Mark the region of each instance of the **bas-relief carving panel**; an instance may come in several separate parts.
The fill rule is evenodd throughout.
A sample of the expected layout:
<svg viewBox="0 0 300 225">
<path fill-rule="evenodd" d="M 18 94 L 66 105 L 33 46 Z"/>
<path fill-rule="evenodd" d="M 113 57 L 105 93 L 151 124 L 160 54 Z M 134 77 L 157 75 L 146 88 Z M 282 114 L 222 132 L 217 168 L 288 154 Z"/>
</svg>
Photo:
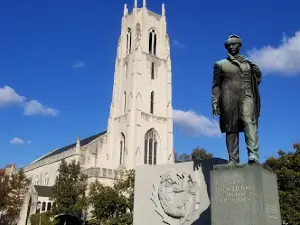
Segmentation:
<svg viewBox="0 0 300 225">
<path fill-rule="evenodd" d="M 143 166 L 137 169 L 135 192 L 135 206 L 143 204 L 143 208 L 137 207 L 134 216 L 134 225 L 144 224 L 145 225 L 161 225 L 165 224 L 174 225 L 192 225 L 210 205 L 210 201 L 208 195 L 207 187 L 201 167 L 196 171 L 193 170 L 193 163 L 182 163 L 180 164 L 162 165 L 147 167 Z M 145 180 L 145 175 L 148 178 Z"/>
<path fill-rule="evenodd" d="M 171 224 L 188 225 L 194 222 L 195 215 L 199 217 L 199 216 L 208 206 L 203 209 L 200 205 L 202 201 L 200 194 L 201 194 L 201 181 L 197 175 L 198 171 L 194 172 L 194 174 L 188 174 L 188 173 L 173 169 L 165 173 L 160 176 L 161 180 L 157 187 L 154 183 L 153 188 L 152 198 L 151 198 L 155 205 L 155 211 L 163 218 L 163 222 L 167 224 Z"/>
</svg>

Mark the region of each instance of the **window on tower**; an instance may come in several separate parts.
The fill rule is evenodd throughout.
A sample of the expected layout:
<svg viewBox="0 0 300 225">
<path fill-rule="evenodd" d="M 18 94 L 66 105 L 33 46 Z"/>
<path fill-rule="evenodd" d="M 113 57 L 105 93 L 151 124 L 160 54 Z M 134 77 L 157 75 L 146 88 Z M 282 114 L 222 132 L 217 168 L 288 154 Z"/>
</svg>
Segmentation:
<svg viewBox="0 0 300 225">
<path fill-rule="evenodd" d="M 151 29 L 149 33 L 149 53 L 155 55 L 156 55 L 156 49 L 157 41 L 157 37 L 156 33 L 154 29 Z"/>
<path fill-rule="evenodd" d="M 154 80 L 155 72 L 155 65 L 153 61 L 151 64 L 151 79 Z"/>
<path fill-rule="evenodd" d="M 151 94 L 150 107 L 150 113 L 153 114 L 154 112 L 154 91 L 152 91 Z"/>
<path fill-rule="evenodd" d="M 125 146 L 125 136 L 122 132 L 121 134 L 120 147 L 120 159 L 119 164 L 122 165 L 124 164 Z"/>
<path fill-rule="evenodd" d="M 144 156 L 144 164 L 155 165 L 156 165 L 157 161 L 157 154 L 158 140 L 158 136 L 155 130 L 152 128 L 146 133 L 145 137 Z"/>
<path fill-rule="evenodd" d="M 131 52 L 131 45 L 132 33 L 130 28 L 128 28 L 126 36 L 126 54 L 130 54 Z"/>
</svg>

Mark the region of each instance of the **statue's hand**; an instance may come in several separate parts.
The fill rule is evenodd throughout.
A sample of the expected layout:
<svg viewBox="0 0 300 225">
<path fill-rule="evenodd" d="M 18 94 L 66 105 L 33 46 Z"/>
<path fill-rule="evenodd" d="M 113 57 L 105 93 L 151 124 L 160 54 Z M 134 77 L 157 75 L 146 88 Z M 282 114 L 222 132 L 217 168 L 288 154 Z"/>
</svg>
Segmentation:
<svg viewBox="0 0 300 225">
<path fill-rule="evenodd" d="M 213 111 L 213 116 L 216 116 L 220 115 L 220 108 L 218 103 L 213 103 L 213 107 L 212 105 Z"/>
</svg>

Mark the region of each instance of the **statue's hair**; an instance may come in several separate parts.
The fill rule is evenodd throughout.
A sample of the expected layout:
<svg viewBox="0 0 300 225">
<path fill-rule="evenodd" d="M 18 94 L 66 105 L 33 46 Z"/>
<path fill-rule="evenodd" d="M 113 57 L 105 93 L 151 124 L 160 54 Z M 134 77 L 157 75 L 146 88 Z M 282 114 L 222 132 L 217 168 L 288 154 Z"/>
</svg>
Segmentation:
<svg viewBox="0 0 300 225">
<path fill-rule="evenodd" d="M 241 46 L 242 46 L 242 42 L 241 38 L 237 35 L 235 34 L 231 34 L 233 35 L 230 35 L 224 45 L 227 50 L 228 45 L 232 43 L 239 43 L 240 45 Z"/>
</svg>

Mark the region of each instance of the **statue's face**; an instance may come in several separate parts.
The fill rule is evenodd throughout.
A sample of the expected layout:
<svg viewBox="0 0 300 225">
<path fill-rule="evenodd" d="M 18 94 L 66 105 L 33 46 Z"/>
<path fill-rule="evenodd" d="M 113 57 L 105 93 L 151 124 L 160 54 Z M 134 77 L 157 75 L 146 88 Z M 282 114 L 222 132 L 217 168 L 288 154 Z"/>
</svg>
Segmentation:
<svg viewBox="0 0 300 225">
<path fill-rule="evenodd" d="M 240 50 L 241 47 L 239 43 L 232 43 L 227 45 L 227 49 L 228 53 L 229 53 L 234 56 L 235 55 L 239 54 Z"/>
</svg>

